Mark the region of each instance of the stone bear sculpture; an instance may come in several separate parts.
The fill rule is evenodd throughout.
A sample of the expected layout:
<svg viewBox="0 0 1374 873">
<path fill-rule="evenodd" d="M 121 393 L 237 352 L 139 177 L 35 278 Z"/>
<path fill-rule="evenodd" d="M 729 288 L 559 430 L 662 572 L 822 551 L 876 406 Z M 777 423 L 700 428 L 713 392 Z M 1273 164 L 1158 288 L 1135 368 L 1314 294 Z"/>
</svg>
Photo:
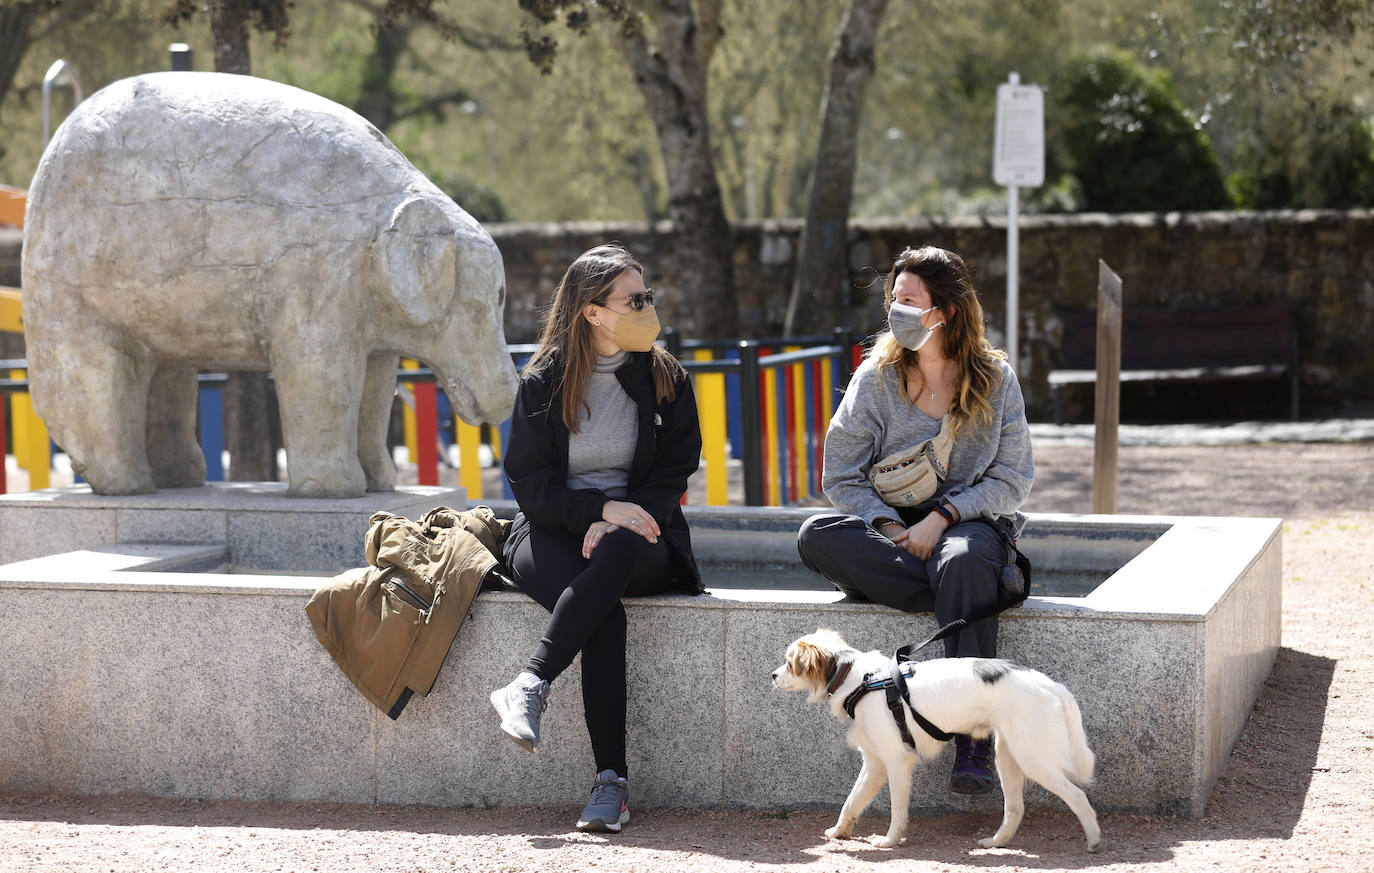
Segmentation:
<svg viewBox="0 0 1374 873">
<path fill-rule="evenodd" d="M 255 77 L 176 71 L 133 77 L 108 85 L 79 105 L 58 130 L 43 155 L 29 190 L 21 277 L 32 400 L 55 438 L 97 494 L 130 494 L 203 484 L 205 465 L 196 437 L 197 369 L 272 370 L 278 395 L 291 496 L 348 497 L 394 488 L 396 473 L 385 443 L 399 357 L 411 355 L 431 366 L 459 416 L 470 423 L 503 421 L 511 412 L 517 378 L 503 334 L 505 279 L 501 254 L 485 229 L 419 172 L 376 127 L 346 108 L 307 91 Z"/>
</svg>

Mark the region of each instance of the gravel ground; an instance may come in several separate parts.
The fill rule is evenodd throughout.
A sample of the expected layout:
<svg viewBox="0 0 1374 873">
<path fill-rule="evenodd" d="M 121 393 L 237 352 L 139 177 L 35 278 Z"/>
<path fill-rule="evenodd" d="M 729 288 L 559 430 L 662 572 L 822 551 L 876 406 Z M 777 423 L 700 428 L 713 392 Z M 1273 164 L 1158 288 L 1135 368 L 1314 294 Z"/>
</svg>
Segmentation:
<svg viewBox="0 0 1374 873">
<path fill-rule="evenodd" d="M 151 799 L 133 796 L 94 798 L 0 795 L 0 873 L 44 871 L 336 871 L 501 871 L 570 870 L 659 871 L 870 871 L 878 861 L 887 869 L 935 871 L 989 868 L 1004 871 L 1104 870 L 1359 871 L 1370 869 L 1374 850 L 1369 823 L 1374 817 L 1374 582 L 1374 442 L 1195 447 L 1122 447 L 1118 511 L 1126 513 L 1284 517 L 1284 645 L 1262 694 L 1201 819 L 1103 814 L 1103 850 L 1087 855 L 1077 823 L 1066 810 L 1031 811 L 1011 848 L 981 851 L 973 841 L 995 829 L 997 816 L 978 814 L 915 818 L 906 844 L 894 850 L 879 850 L 863 840 L 828 842 L 820 834 L 837 812 L 636 809 L 624 833 L 615 837 L 580 834 L 571 827 L 576 810 L 557 808 L 449 809 Z M 1037 483 L 1027 509 L 1041 512 L 1088 512 L 1091 505 L 1091 448 L 1049 446 L 1037 449 Z M 885 830 L 886 810 L 875 808 L 860 822 L 860 834 Z"/>
</svg>

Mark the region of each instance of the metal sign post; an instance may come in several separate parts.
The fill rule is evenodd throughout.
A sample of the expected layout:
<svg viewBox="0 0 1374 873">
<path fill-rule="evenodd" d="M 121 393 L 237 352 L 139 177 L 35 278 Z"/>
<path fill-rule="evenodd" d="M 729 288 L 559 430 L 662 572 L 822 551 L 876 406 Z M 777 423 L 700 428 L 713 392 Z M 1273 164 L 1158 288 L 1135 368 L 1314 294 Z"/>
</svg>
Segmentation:
<svg viewBox="0 0 1374 873">
<path fill-rule="evenodd" d="M 997 93 L 993 171 L 994 182 L 1008 189 L 1006 345 L 1009 361 L 1014 369 L 1018 369 L 1018 317 L 1019 232 L 1017 225 L 1019 206 L 1019 187 L 1038 187 L 1044 182 L 1044 140 L 1043 93 L 1037 85 L 1021 85 L 1019 73 L 1011 72 L 1007 82 L 998 86 Z"/>
<path fill-rule="evenodd" d="M 42 126 L 41 149 L 45 150 L 50 138 L 51 122 L 51 92 L 54 85 L 69 84 L 73 90 L 73 108 L 83 100 L 83 91 L 73 68 L 65 60 L 59 59 L 52 64 L 45 74 L 42 85 Z"/>
</svg>

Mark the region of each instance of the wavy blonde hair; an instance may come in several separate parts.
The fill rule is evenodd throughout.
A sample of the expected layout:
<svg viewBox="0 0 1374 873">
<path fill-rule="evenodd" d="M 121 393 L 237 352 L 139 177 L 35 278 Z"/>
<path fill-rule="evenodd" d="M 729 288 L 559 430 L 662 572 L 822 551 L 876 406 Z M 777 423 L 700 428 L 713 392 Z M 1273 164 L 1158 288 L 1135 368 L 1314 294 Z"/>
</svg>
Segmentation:
<svg viewBox="0 0 1374 873">
<path fill-rule="evenodd" d="M 536 351 L 524 367 L 523 374 L 530 374 L 548 366 L 561 352 L 563 372 L 556 390 L 562 394 L 561 417 L 571 433 L 579 432 L 578 406 L 586 406 L 584 395 L 596 358 L 590 325 L 581 314 L 588 304 L 605 305 L 614 281 L 629 269 L 644 274 L 641 264 L 619 243 L 609 243 L 590 249 L 579 256 L 569 267 L 557 286 Z M 673 356 L 656 344 L 651 350 L 653 377 L 657 401 L 661 403 L 676 396 L 676 381 L 685 376 L 685 371 Z"/>
<path fill-rule="evenodd" d="M 998 362 L 1007 358 L 1005 352 L 994 348 L 985 338 L 984 314 L 965 262 L 957 253 L 932 246 L 906 249 L 898 255 L 884 285 L 884 311 L 891 310 L 897 277 L 903 272 L 910 272 L 922 278 L 930 294 L 933 305 L 942 311 L 946 322 L 933 339 L 942 343 L 944 355 L 954 361 L 958 367 L 951 409 L 953 433 L 957 436 L 964 425 L 971 422 L 975 427 L 985 427 L 992 423 L 993 411 L 991 397 L 1000 386 L 1002 372 Z M 879 335 L 867 357 L 876 360 L 879 372 L 889 368 L 896 369 L 904 395 L 911 404 L 907 371 L 916 365 L 917 353 L 900 346 L 889 329 Z"/>
</svg>

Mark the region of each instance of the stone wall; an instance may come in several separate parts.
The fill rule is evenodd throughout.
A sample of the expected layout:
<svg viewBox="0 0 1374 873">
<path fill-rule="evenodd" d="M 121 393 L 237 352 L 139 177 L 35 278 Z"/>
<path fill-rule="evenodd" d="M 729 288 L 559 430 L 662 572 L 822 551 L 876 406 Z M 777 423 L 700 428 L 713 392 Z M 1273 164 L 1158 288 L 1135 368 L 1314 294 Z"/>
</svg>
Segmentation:
<svg viewBox="0 0 1374 873">
<path fill-rule="evenodd" d="M 1369 337 L 1374 334 L 1374 210 L 1038 216 L 1020 219 L 1020 372 L 1033 421 L 1051 415 L 1046 373 L 1057 364 L 1061 309 L 1095 308 L 1098 258 L 1104 259 L 1123 279 L 1126 307 L 1288 303 L 1295 309 L 1299 326 L 1303 417 L 1335 414 L 1374 401 L 1374 358 Z M 665 292 L 660 307 L 663 323 L 673 324 L 678 270 L 671 225 L 625 224 L 495 225 L 491 229 L 505 257 L 509 281 L 506 334 L 512 343 L 535 340 L 540 307 L 546 305 L 564 268 L 581 251 L 606 240 L 622 240 L 646 266 L 650 285 Z M 1006 222 L 1004 218 L 948 220 L 860 221 L 850 227 L 849 260 L 854 288 L 845 321 L 861 335 L 882 327 L 879 274 L 906 245 L 930 243 L 961 252 L 973 269 L 993 343 L 1003 346 L 1006 293 Z M 779 335 L 790 288 L 800 220 L 741 223 L 735 227 L 735 264 L 741 328 L 750 337 Z M 1127 386 L 1122 398 L 1124 419 L 1207 417 L 1286 416 L 1286 387 L 1277 382 L 1223 386 Z M 1069 405 L 1081 420 L 1093 393 L 1086 387 Z"/>
<path fill-rule="evenodd" d="M 1374 334 L 1374 210 L 1041 216 L 1020 219 L 1020 372 L 1033 421 L 1051 417 L 1045 374 L 1057 364 L 1061 309 L 1094 307 L 1099 257 L 1123 278 L 1126 307 L 1288 303 L 1294 307 L 1299 324 L 1303 417 L 1336 414 L 1374 402 L 1374 358 L 1369 337 Z M 511 342 L 535 341 L 540 317 L 563 270 L 579 253 L 602 241 L 621 240 L 647 265 L 649 285 L 663 292 L 660 308 L 663 324 L 672 325 L 679 302 L 673 298 L 682 266 L 675 253 L 671 223 L 503 224 L 489 227 L 504 254 L 509 284 L 505 333 Z M 854 222 L 850 229 L 849 258 L 853 282 L 866 286 L 908 244 L 932 243 L 961 252 L 973 268 L 994 344 L 1004 344 L 1006 222 L 1004 218 Z M 734 254 L 741 327 L 746 336 L 776 336 L 781 330 L 801 222 L 788 220 L 737 224 Z M 1214 386 L 1128 386 L 1121 396 L 1125 420 L 1199 417 L 1284 417 L 1287 391 L 1281 382 Z M 879 285 L 854 289 L 845 321 L 861 335 L 882 327 Z M 14 232 L 0 232 L 0 284 L 18 284 L 18 237 Z M 1082 419 L 1092 391 L 1086 388 L 1070 399 L 1070 412 Z"/>
</svg>

